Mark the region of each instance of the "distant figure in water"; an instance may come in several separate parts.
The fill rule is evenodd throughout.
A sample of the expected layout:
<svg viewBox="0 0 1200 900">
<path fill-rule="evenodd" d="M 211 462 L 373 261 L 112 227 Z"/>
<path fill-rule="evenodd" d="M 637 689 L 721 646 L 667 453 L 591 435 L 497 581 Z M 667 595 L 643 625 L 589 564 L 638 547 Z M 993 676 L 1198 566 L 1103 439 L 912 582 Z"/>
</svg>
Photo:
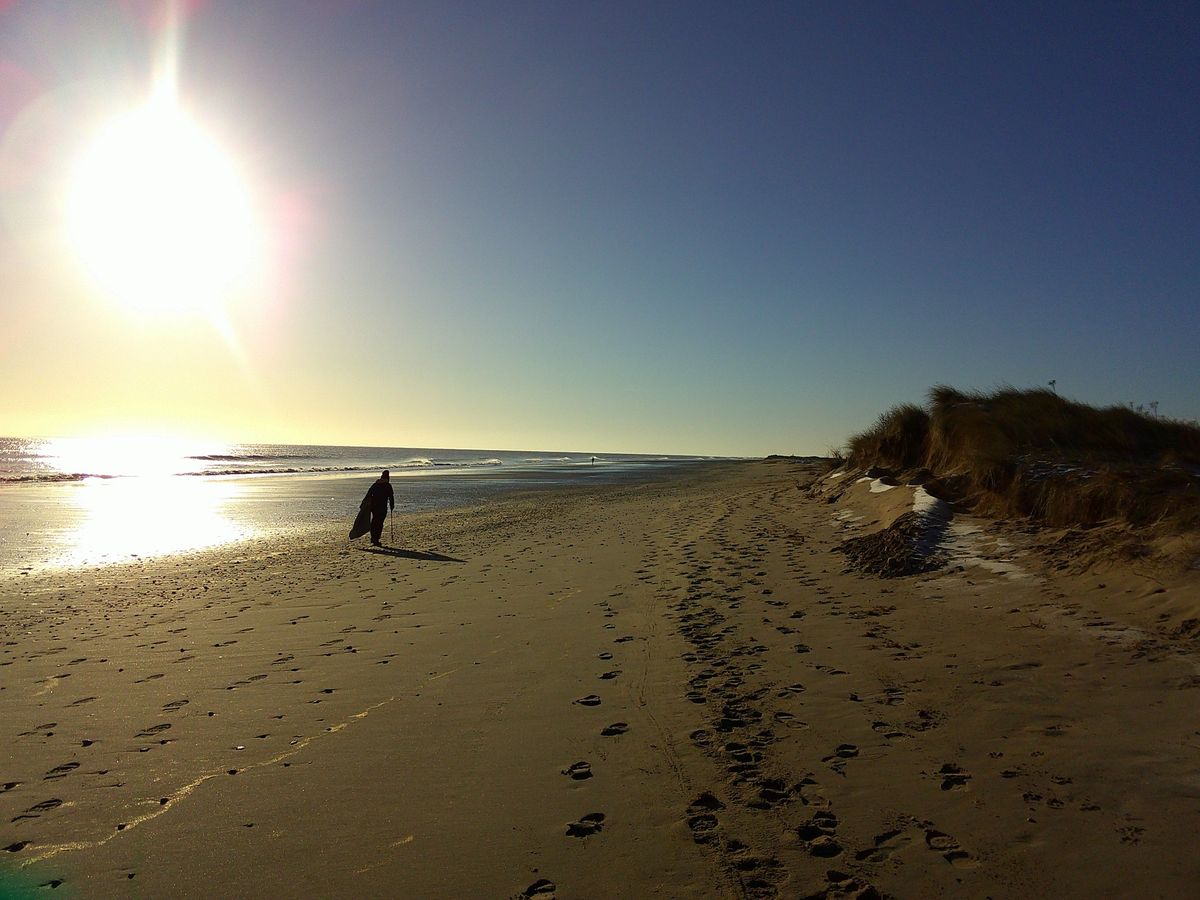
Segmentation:
<svg viewBox="0 0 1200 900">
<path fill-rule="evenodd" d="M 360 506 L 360 510 L 370 510 L 371 518 L 370 526 L 371 544 L 375 546 L 380 545 L 384 522 L 390 508 L 394 512 L 394 493 L 390 481 L 389 471 L 384 469 L 379 479 L 374 482 L 368 490 Z"/>
<path fill-rule="evenodd" d="M 593 467 L 595 463 L 597 458 L 594 456 L 592 456 L 591 459 L 591 465 L 593 465 Z"/>
</svg>

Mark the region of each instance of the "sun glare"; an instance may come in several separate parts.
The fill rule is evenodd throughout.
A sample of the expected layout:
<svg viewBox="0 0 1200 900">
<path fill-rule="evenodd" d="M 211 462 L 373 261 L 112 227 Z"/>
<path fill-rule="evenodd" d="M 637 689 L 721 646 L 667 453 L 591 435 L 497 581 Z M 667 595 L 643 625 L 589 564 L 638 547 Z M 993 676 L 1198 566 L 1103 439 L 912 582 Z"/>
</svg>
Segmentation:
<svg viewBox="0 0 1200 900">
<path fill-rule="evenodd" d="M 249 187 L 231 157 L 170 96 L 157 98 L 109 122 L 92 141 L 73 170 L 67 194 L 67 228 L 70 244 L 91 279 L 100 290 L 138 313 L 219 313 L 226 303 L 251 284 L 262 262 L 263 234 L 256 217 Z"/>
<path fill-rule="evenodd" d="M 112 435 L 100 437 L 55 438 L 46 442 L 42 455 L 48 464 L 60 473 L 107 477 L 160 477 L 192 472 L 203 466 L 197 459 L 204 455 L 230 453 L 228 445 L 216 443 L 200 443 L 182 438 L 136 435 Z"/>
<path fill-rule="evenodd" d="M 68 537 L 67 546 L 57 562 L 66 565 L 97 564 L 137 556 L 142 558 L 196 550 L 249 537 L 254 529 L 235 520 L 230 514 L 240 491 L 234 482 L 199 478 L 139 477 L 86 481 L 69 493 L 70 500 L 83 515 Z"/>
</svg>

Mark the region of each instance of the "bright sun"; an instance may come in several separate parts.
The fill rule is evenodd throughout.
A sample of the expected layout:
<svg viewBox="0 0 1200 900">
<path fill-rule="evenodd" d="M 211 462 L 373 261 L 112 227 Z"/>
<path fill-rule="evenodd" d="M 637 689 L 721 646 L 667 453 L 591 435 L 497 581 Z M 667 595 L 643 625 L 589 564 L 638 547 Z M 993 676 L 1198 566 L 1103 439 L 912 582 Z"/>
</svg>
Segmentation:
<svg viewBox="0 0 1200 900">
<path fill-rule="evenodd" d="M 250 283 L 262 262 L 263 232 L 256 218 L 249 187 L 229 155 L 170 98 L 162 97 L 113 120 L 97 135 L 74 168 L 67 194 L 67 225 L 70 244 L 97 288 L 139 313 L 219 313 L 227 302 Z"/>
</svg>

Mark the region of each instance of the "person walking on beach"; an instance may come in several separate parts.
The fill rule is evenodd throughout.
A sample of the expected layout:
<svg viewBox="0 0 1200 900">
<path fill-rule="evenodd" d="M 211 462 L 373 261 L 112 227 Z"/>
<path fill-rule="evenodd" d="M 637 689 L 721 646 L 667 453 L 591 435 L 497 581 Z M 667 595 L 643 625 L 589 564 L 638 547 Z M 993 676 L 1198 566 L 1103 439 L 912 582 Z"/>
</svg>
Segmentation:
<svg viewBox="0 0 1200 900">
<path fill-rule="evenodd" d="M 390 508 L 394 512 L 394 492 L 390 482 L 389 470 L 383 470 L 379 479 L 374 482 L 368 490 L 360 506 L 361 510 L 370 510 L 371 518 L 370 526 L 371 542 L 372 546 L 380 546 L 384 521 Z"/>
</svg>

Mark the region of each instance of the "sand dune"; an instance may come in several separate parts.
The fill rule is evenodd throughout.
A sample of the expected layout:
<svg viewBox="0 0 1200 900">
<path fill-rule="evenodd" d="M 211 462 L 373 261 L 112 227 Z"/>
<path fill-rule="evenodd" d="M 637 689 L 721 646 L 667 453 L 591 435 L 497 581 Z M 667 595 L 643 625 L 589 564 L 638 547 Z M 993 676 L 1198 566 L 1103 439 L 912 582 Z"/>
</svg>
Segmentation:
<svg viewBox="0 0 1200 900">
<path fill-rule="evenodd" d="M 1055 571 L 1029 536 L 959 520 L 948 567 L 914 577 L 883 579 L 848 572 L 839 543 L 883 526 L 911 506 L 911 489 L 852 485 L 835 503 L 805 487 L 824 473 L 812 465 L 780 461 L 727 465 L 667 483 L 568 492 L 401 520 L 392 554 L 347 547 L 335 531 L 281 545 L 241 545 L 186 558 L 6 582 L 0 602 L 0 861 L 8 884 L 70 889 L 87 896 L 635 897 L 1180 895 L 1200 877 L 1190 843 L 1200 824 L 1194 620 L 1200 620 L 1197 573 Z"/>
</svg>

